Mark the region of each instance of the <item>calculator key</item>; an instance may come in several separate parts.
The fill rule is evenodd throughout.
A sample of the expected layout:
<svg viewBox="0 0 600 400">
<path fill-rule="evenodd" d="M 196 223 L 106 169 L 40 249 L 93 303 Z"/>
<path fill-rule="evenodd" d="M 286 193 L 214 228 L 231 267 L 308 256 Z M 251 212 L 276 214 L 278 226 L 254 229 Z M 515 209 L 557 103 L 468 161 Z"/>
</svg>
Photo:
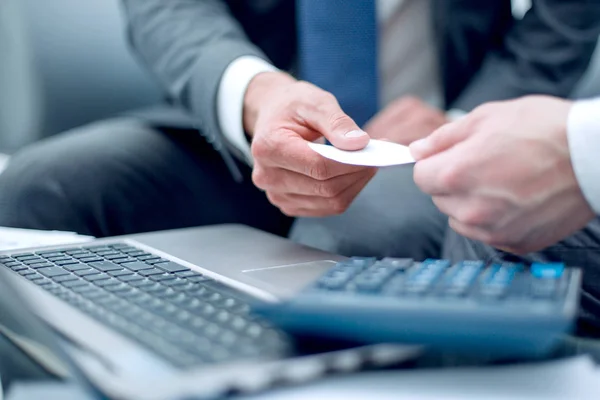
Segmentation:
<svg viewBox="0 0 600 400">
<path fill-rule="evenodd" d="M 531 266 L 531 272 L 534 277 L 541 279 L 556 279 L 561 277 L 564 271 L 565 267 L 563 263 L 533 263 Z"/>
</svg>

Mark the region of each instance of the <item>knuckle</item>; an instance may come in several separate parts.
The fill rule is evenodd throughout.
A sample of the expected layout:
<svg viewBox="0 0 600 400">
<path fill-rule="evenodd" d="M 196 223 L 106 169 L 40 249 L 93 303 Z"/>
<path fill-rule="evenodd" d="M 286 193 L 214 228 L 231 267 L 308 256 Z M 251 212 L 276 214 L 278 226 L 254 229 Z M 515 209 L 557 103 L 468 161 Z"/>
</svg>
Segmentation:
<svg viewBox="0 0 600 400">
<path fill-rule="evenodd" d="M 275 205 L 281 209 L 281 208 L 286 206 L 285 198 L 281 195 L 273 192 L 268 191 L 270 192 L 267 192 L 267 197 L 269 201 L 270 202 L 274 205 Z"/>
<path fill-rule="evenodd" d="M 348 209 L 350 202 L 344 198 L 340 197 L 335 197 L 331 199 L 330 198 L 330 203 L 329 203 L 332 213 L 338 215 L 343 213 Z"/>
<path fill-rule="evenodd" d="M 325 91 L 321 91 L 317 97 L 317 102 L 321 104 L 329 104 L 333 103 L 336 104 L 337 100 L 334 95 L 329 92 Z"/>
<path fill-rule="evenodd" d="M 480 207 L 470 207 L 459 216 L 459 221 L 464 224 L 477 227 L 485 226 L 489 224 L 489 213 L 484 209 Z"/>
<path fill-rule="evenodd" d="M 263 169 L 261 168 L 255 167 L 252 173 L 252 180 L 255 186 L 259 187 L 260 188 L 264 188 L 266 185 L 266 181 L 267 179 Z"/>
<path fill-rule="evenodd" d="M 459 187 L 464 175 L 463 167 L 459 163 L 455 163 L 455 164 L 447 166 L 440 174 L 440 182 L 442 186 L 451 191 L 452 191 Z"/>
<path fill-rule="evenodd" d="M 273 152 L 273 146 L 271 142 L 264 139 L 254 140 L 251 146 L 251 152 L 254 158 L 258 159 L 270 157 Z"/>
<path fill-rule="evenodd" d="M 326 198 L 332 198 L 338 195 L 338 191 L 334 186 L 334 185 L 329 182 L 317 182 L 315 185 L 315 191 L 318 196 Z"/>
<path fill-rule="evenodd" d="M 308 175 L 312 178 L 321 181 L 323 181 L 329 178 L 329 172 L 327 162 L 324 160 L 319 159 L 310 165 L 308 169 Z"/>
</svg>

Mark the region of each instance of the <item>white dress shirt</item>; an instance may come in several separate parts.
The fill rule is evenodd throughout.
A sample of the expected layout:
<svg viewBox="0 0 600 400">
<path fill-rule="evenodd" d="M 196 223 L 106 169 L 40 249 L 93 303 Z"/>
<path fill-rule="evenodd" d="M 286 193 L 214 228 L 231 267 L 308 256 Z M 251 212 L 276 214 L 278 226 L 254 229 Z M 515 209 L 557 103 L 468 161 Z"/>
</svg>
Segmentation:
<svg viewBox="0 0 600 400">
<path fill-rule="evenodd" d="M 440 107 L 442 103 L 442 90 L 439 75 L 437 58 L 430 15 L 430 0 L 376 0 L 379 48 L 378 58 L 380 103 L 383 107 L 395 99 L 407 95 L 416 96 L 433 106 Z M 261 59 L 253 56 L 243 56 L 233 61 L 225 71 L 221 80 L 217 97 L 217 109 L 219 124 L 227 140 L 244 154 L 248 163 L 253 164 L 249 144 L 244 133 L 242 119 L 244 95 L 248 85 L 254 76 L 262 72 L 277 71 L 275 67 Z"/>
<path fill-rule="evenodd" d="M 600 98 L 584 100 L 575 102 L 570 111 L 567 126 L 567 133 L 572 165 L 578 182 L 584 196 L 596 214 L 600 216 Z"/>
</svg>

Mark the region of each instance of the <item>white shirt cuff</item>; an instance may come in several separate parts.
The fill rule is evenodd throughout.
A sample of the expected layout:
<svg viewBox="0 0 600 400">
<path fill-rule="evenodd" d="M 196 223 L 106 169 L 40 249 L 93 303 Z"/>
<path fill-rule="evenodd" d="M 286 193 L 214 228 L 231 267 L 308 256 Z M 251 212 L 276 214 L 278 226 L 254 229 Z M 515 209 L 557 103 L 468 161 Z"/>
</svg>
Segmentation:
<svg viewBox="0 0 600 400">
<path fill-rule="evenodd" d="M 567 128 L 567 133 L 572 165 L 578 182 L 584 196 L 596 214 L 600 214 L 600 162 L 599 158 L 600 150 L 600 98 L 578 101 L 573 104 L 568 117 Z"/>
<path fill-rule="evenodd" d="M 248 164 L 252 165 L 253 161 L 248 140 L 247 139 L 243 127 L 243 103 L 246 90 L 251 80 L 257 75 L 263 72 L 267 72 L 278 71 L 278 69 L 262 59 L 255 56 L 242 56 L 231 62 L 224 72 L 220 82 L 217 97 L 217 114 L 220 127 L 226 139 L 235 147 L 242 152 Z"/>
</svg>

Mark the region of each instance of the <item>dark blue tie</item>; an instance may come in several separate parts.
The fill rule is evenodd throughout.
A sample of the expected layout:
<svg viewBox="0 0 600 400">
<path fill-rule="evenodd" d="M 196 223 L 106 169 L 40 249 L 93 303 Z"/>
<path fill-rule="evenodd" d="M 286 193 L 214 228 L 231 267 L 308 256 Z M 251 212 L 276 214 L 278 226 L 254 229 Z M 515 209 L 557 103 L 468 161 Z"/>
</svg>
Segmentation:
<svg viewBox="0 0 600 400">
<path fill-rule="evenodd" d="M 359 126 L 363 126 L 378 110 L 377 68 L 377 36 L 375 0 L 297 0 L 299 49 L 300 57 L 300 77 L 334 94 L 345 112 L 354 119 Z"/>
</svg>

